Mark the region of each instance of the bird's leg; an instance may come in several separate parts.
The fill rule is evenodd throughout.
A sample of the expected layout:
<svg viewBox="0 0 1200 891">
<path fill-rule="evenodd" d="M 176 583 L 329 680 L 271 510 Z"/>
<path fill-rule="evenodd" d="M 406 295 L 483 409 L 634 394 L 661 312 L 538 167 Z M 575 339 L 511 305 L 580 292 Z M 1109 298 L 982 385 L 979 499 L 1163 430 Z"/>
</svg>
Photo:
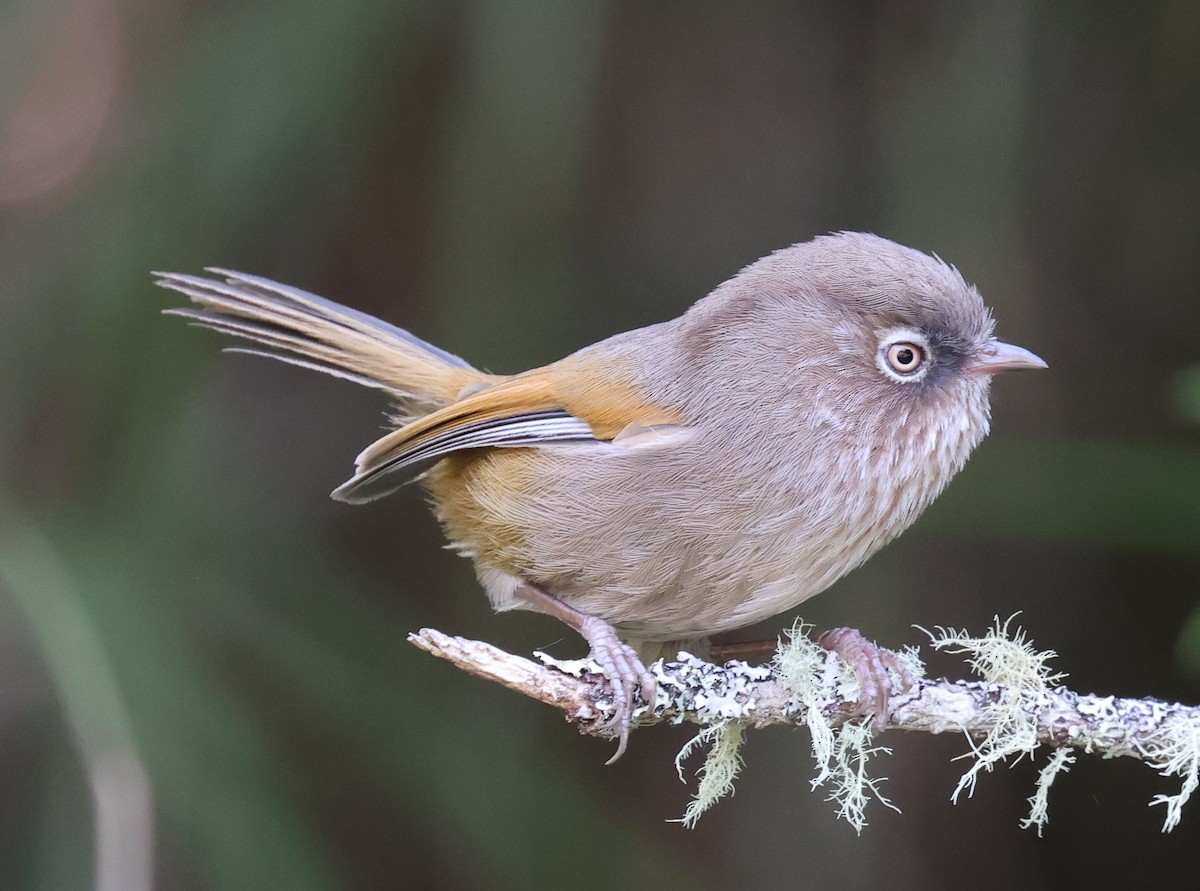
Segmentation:
<svg viewBox="0 0 1200 891">
<path fill-rule="evenodd" d="M 880 647 L 864 638 L 858 630 L 844 627 L 828 630 L 817 638 L 818 644 L 836 654 L 854 669 L 860 684 L 859 713 L 864 716 L 872 713 L 875 732 L 886 729 L 889 713 L 889 700 L 892 684 L 889 670 L 899 675 L 901 691 L 908 691 L 915 683 L 915 679 L 909 667 L 899 654 Z"/>
<path fill-rule="evenodd" d="M 597 661 L 613 687 L 613 715 L 600 727 L 604 729 L 616 729 L 619 741 L 617 751 L 606 764 L 611 764 L 620 758 L 626 749 L 630 727 L 635 690 L 639 690 L 644 700 L 653 705 L 658 681 L 644 666 L 633 647 L 621 640 L 612 626 L 600 619 L 584 614 L 555 597 L 535 586 L 524 583 L 515 592 L 532 610 L 556 617 L 577 631 L 591 646 L 591 656 Z"/>
</svg>

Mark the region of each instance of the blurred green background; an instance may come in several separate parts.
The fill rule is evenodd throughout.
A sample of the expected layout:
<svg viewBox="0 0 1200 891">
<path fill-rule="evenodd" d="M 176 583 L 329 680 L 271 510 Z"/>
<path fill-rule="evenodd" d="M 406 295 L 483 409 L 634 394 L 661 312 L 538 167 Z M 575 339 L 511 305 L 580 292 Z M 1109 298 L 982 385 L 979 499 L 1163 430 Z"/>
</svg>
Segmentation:
<svg viewBox="0 0 1200 891">
<path fill-rule="evenodd" d="M 1037 769 L 1028 762 L 982 780 L 974 799 L 950 806 L 962 737 L 894 736 L 895 754 L 875 766 L 902 815 L 875 806 L 860 838 L 813 792 L 805 733 L 751 733 L 739 792 L 688 831 L 673 823 L 689 797 L 670 764 L 688 729 L 638 731 L 624 760 L 605 768 L 612 745 L 580 737 L 554 713 L 418 653 L 403 638 L 421 625 L 569 657 L 583 647 L 551 619 L 492 614 L 466 563 L 448 552 L 416 489 L 359 509 L 326 498 L 383 422 L 375 393 L 253 358 L 217 355 L 222 340 L 157 314 L 175 298 L 150 286 L 149 270 L 226 265 L 293 283 L 384 317 L 496 371 L 521 371 L 616 331 L 672 316 L 758 255 L 828 230 L 867 229 L 938 254 L 959 266 L 995 308 L 1001 336 L 1045 356 L 1052 370 L 998 381 L 993 436 L 915 529 L 801 612 L 819 627 L 851 623 L 890 646 L 921 642 L 912 624 L 983 628 L 1012 611 L 1081 690 L 1200 701 L 1200 5 L 1183 0 L 1138 3 L 644 3 L 93 0 L 9 0 L 0 10 L 0 888 L 24 889 L 729 888 L 1180 887 L 1200 872 L 1200 801 L 1170 837 L 1148 800 L 1177 786 L 1140 764 L 1083 759 L 1054 786 L 1046 838 L 1018 829 Z M 962 675 L 959 663 L 939 656 L 932 671 Z"/>
</svg>

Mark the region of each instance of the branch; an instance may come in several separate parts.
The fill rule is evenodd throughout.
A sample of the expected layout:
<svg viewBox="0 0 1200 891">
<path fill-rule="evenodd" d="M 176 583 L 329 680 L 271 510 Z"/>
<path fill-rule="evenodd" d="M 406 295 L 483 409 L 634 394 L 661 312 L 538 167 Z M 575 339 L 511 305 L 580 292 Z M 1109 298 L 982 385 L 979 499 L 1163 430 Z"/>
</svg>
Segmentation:
<svg viewBox="0 0 1200 891">
<path fill-rule="evenodd" d="M 973 761 L 953 795 L 972 794 L 977 776 L 1014 756 L 1031 755 L 1042 745 L 1057 750 L 1041 773 L 1025 826 L 1043 827 L 1046 821 L 1046 795 L 1055 777 L 1073 763 L 1075 751 L 1102 756 L 1140 758 L 1163 774 L 1183 777 L 1181 792 L 1152 800 L 1167 807 L 1164 832 L 1178 824 L 1183 804 L 1200 783 L 1200 708 L 1160 701 L 1083 695 L 1057 683 L 1064 676 L 1050 672 L 1044 663 L 1055 654 L 1033 650 L 1021 632 L 998 622 L 983 638 L 941 628 L 929 634 L 932 648 L 967 655 L 980 680 L 927 679 L 914 652 L 902 654 L 912 662 L 918 681 L 904 692 L 895 678 L 886 728 L 934 733 L 959 731 L 971 738 Z M 873 753 L 869 725 L 857 717 L 858 693 L 856 677 L 835 655 L 810 642 L 797 625 L 768 667 L 731 662 L 720 667 L 683 652 L 673 662 L 654 662 L 649 668 L 659 681 L 654 707 L 644 703 L 634 712 L 633 727 L 688 722 L 706 728 L 680 756 L 686 756 L 693 744 L 714 741 L 702 774 L 700 795 L 684 818 L 688 823 L 730 790 L 740 763 L 737 752 L 743 730 L 774 725 L 809 726 L 820 771 L 814 786 L 832 779 L 842 815 L 858 828 L 865 824 L 861 810 L 871 796 L 888 804 L 864 770 Z M 558 661 L 538 652 L 539 663 L 503 651 L 491 645 L 424 629 L 408 638 L 416 646 L 465 670 L 557 708 L 585 734 L 613 737 L 602 725 L 612 709 L 612 689 L 594 661 Z M 706 797 L 705 783 L 717 773 L 722 778 Z"/>
</svg>

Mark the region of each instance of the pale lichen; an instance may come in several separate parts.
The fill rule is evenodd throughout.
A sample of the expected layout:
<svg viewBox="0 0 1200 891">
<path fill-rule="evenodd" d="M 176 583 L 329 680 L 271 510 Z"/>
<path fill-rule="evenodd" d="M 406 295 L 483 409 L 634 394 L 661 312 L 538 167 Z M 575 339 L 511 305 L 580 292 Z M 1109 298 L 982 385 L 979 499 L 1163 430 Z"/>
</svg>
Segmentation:
<svg viewBox="0 0 1200 891">
<path fill-rule="evenodd" d="M 1046 663 L 1058 655 L 1052 650 L 1038 651 L 1026 638 L 1025 631 L 1019 626 L 1010 632 L 1010 626 L 1019 613 L 1015 613 L 1002 623 L 997 615 L 994 619 L 994 625 L 981 637 L 972 637 L 966 632 L 938 626 L 934 632 L 915 626 L 929 636 L 933 648 L 955 654 L 969 654 L 968 664 L 986 681 L 1022 689 L 1045 691 L 1066 678 L 1066 673 L 1050 671 Z"/>
<path fill-rule="evenodd" d="M 1050 788 L 1058 774 L 1067 772 L 1076 759 L 1075 755 L 1069 748 L 1059 748 L 1053 753 L 1048 762 L 1040 771 L 1034 794 L 1027 800 L 1030 806 L 1029 816 L 1023 819 L 1019 825 L 1024 829 L 1035 827 L 1040 838 L 1048 819 L 1048 799 Z"/>
<path fill-rule="evenodd" d="M 683 771 L 683 763 L 698 747 L 712 743 L 704 762 L 698 772 L 700 779 L 696 794 L 689 803 L 680 822 L 687 828 L 693 828 L 702 814 L 723 798 L 733 794 L 735 780 L 744 764 L 740 751 L 744 737 L 745 725 L 740 722 L 727 720 L 704 728 L 681 749 L 675 760 L 676 769 L 681 781 L 686 782 Z"/>
<path fill-rule="evenodd" d="M 819 772 L 811 782 L 813 790 L 825 785 L 831 790 L 828 799 L 836 804 L 838 816 L 847 820 L 858 833 L 867 825 L 865 810 L 872 797 L 891 809 L 897 809 L 879 790 L 883 778 L 870 777 L 867 768 L 874 755 L 891 753 L 889 749 L 872 745 L 873 737 L 868 721 L 849 721 L 836 726 L 827 716 L 835 704 L 858 699 L 858 676 L 834 655 L 807 637 L 812 628 L 797 621 L 782 640 L 771 666 L 794 696 L 796 711 L 803 711 L 811 736 L 812 753 Z M 700 770 L 700 785 L 681 821 L 686 827 L 694 826 L 699 817 L 720 799 L 732 793 L 734 782 L 743 764 L 740 753 L 746 725 L 723 714 L 722 719 L 704 729 L 685 745 L 676 758 L 676 769 L 684 780 L 682 764 L 699 746 L 711 746 Z M 902 655 L 918 676 L 924 668 L 913 650 Z"/>
<path fill-rule="evenodd" d="M 865 809 L 872 797 L 893 810 L 899 810 L 881 792 L 880 785 L 885 778 L 871 778 L 866 769 L 873 755 L 890 754 L 890 749 L 871 745 L 873 737 L 868 721 L 848 721 L 835 728 L 825 716 L 834 689 L 847 701 L 857 700 L 859 693 L 859 683 L 856 673 L 835 656 L 810 639 L 807 633 L 812 628 L 798 621 L 786 633 L 774 660 L 776 670 L 804 709 L 806 722 L 810 732 L 813 757 L 818 767 L 818 774 L 811 782 L 812 789 L 828 784 L 831 790 L 827 799 L 837 805 L 838 816 L 847 820 L 858 833 L 866 826 Z M 923 672 L 922 662 L 912 651 L 901 654 L 917 677 Z"/>
<path fill-rule="evenodd" d="M 979 773 L 992 771 L 997 765 L 1032 755 L 1041 744 L 1038 732 L 1038 713 L 1050 703 L 1050 688 L 1065 677 L 1064 673 L 1051 671 L 1046 663 L 1057 655 L 1051 650 L 1040 651 L 1033 647 L 1020 627 L 1010 630 L 1015 614 L 1002 623 L 997 616 L 992 628 L 980 638 L 961 631 L 939 627 L 933 632 L 926 631 L 934 649 L 969 656 L 968 663 L 985 681 L 994 686 L 994 699 L 981 712 L 979 723 L 990 728 L 980 741 L 969 738 L 972 750 L 966 757 L 974 757 L 973 765 L 963 774 L 950 798 L 954 803 L 965 790 L 968 797 L 973 795 Z M 1046 801 L 1050 784 L 1070 763 L 1068 759 L 1056 755 L 1040 773 L 1037 792 L 1030 800 L 1031 813 L 1021 825 L 1042 827 L 1047 820 Z"/>
<path fill-rule="evenodd" d="M 1177 826 L 1182 817 L 1182 810 L 1187 801 L 1200 785 L 1200 721 L 1186 713 L 1166 718 L 1148 742 L 1141 746 L 1142 753 L 1148 763 L 1159 770 L 1161 775 L 1182 777 L 1180 792 L 1173 795 L 1156 795 L 1150 802 L 1151 806 L 1164 805 L 1167 811 L 1162 832 L 1169 832 Z"/>
<path fill-rule="evenodd" d="M 833 728 L 824 718 L 821 711 L 823 700 L 828 697 L 828 689 L 836 679 L 827 673 L 836 666 L 827 658 L 831 655 L 807 636 L 812 627 L 797 620 L 781 640 L 772 664 L 787 687 L 795 696 L 803 708 L 812 739 L 813 755 L 818 764 L 827 764 L 833 756 L 835 741 Z"/>
<path fill-rule="evenodd" d="M 891 748 L 871 745 L 873 737 L 869 721 L 845 722 L 836 732 L 832 756 L 822 764 L 820 774 L 811 782 L 814 789 L 831 779 L 831 791 L 826 800 L 837 804 L 837 816 L 844 819 L 860 834 L 867 824 L 865 812 L 872 797 L 886 807 L 899 813 L 900 809 L 882 794 L 880 787 L 887 777 L 871 777 L 867 772 L 867 767 L 872 758 L 878 755 L 891 755 Z"/>
<path fill-rule="evenodd" d="M 769 667 L 730 663 L 736 670 L 723 669 L 681 651 L 676 657 L 677 677 L 663 675 L 660 662 L 652 667 L 658 677 L 660 695 L 670 690 L 706 725 L 682 748 L 676 758 L 676 768 L 681 780 L 686 781 L 683 774 L 683 762 L 702 746 L 710 746 L 698 774 L 700 779 L 696 793 L 680 821 L 687 828 L 694 827 L 700 816 L 721 799 L 733 793 L 735 780 L 743 765 L 740 751 L 747 725 L 742 719 L 756 708 L 754 685 L 770 678 Z"/>
<path fill-rule="evenodd" d="M 973 792 L 980 773 L 1035 753 L 1041 744 L 1054 750 L 1040 773 L 1022 827 L 1045 828 L 1050 786 L 1073 765 L 1079 751 L 1107 758 L 1134 757 L 1181 781 L 1177 793 L 1157 795 L 1150 804 L 1165 806 L 1164 833 L 1178 826 L 1184 806 L 1200 787 L 1200 707 L 1154 699 L 1085 695 L 1057 685 L 1064 676 L 1047 667 L 1054 653 L 1035 649 L 1009 617 L 978 637 L 943 627 L 927 633 L 934 649 L 966 655 L 982 680 L 928 680 L 915 650 L 901 653 L 917 683 L 891 702 L 888 726 L 934 733 L 957 729 L 967 734 L 974 763 L 963 775 L 952 796 Z M 659 683 L 654 703 L 639 703 L 632 716 L 636 724 L 693 722 L 705 728 L 680 754 L 677 766 L 700 746 L 711 746 L 700 772 L 700 788 L 683 819 L 689 826 L 720 798 L 730 794 L 742 764 L 740 750 L 746 728 L 774 725 L 808 726 L 818 769 L 813 788 L 827 785 L 842 817 L 861 830 L 866 806 L 872 796 L 891 807 L 866 771 L 872 756 L 889 750 L 873 747 L 869 725 L 849 719 L 860 693 L 856 672 L 805 635 L 812 628 L 798 623 L 788 633 L 770 667 L 733 662 L 718 666 L 686 653 L 649 666 Z M 463 668 L 563 710 L 589 732 L 611 733 L 612 695 L 599 666 L 590 660 L 554 660 L 539 654 L 546 668 L 484 644 L 425 629 L 409 638 L 420 647 Z"/>
</svg>

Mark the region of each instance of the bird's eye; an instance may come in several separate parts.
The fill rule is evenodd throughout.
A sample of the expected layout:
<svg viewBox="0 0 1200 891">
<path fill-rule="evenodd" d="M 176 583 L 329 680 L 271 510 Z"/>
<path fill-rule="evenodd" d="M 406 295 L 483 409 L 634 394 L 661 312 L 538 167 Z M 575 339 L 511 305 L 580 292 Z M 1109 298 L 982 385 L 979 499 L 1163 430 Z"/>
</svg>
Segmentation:
<svg viewBox="0 0 1200 891">
<path fill-rule="evenodd" d="M 925 352 L 923 348 L 913 343 L 907 342 L 898 342 L 889 345 L 886 351 L 886 361 L 891 370 L 900 375 L 907 376 L 914 374 L 923 364 L 925 360 Z"/>
</svg>

